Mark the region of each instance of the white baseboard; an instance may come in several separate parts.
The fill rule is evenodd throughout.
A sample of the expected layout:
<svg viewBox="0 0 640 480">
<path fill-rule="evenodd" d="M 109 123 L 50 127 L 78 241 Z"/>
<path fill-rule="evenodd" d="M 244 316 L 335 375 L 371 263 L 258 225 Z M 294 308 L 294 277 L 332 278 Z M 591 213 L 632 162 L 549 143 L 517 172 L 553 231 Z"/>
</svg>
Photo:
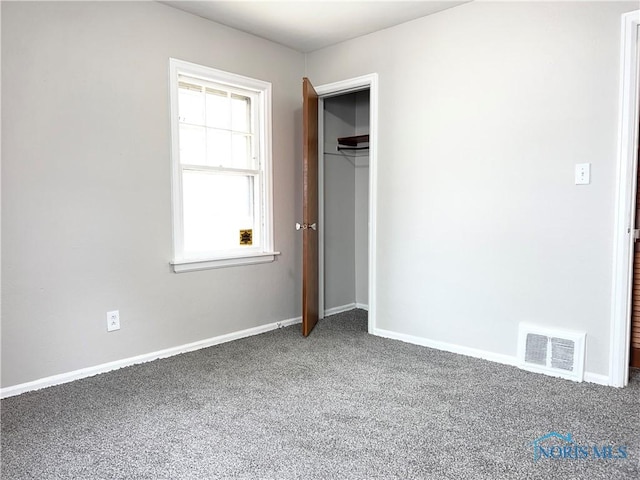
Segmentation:
<svg viewBox="0 0 640 480">
<path fill-rule="evenodd" d="M 487 360 L 506 365 L 520 367 L 517 356 L 506 355 L 458 345 L 390 331 L 382 329 L 374 329 L 373 334 L 381 337 L 403 341 L 409 343 L 476 358 Z M 608 376 L 589 372 L 584 372 L 583 381 L 607 386 L 611 384 Z"/>
<path fill-rule="evenodd" d="M 344 305 L 330 308 L 325 310 L 324 315 L 327 316 L 333 315 L 341 313 L 355 309 L 362 309 L 368 311 L 368 304 L 356 303 L 352 303 Z"/>
<path fill-rule="evenodd" d="M 374 335 L 392 339 L 449 352 L 487 360 L 511 366 L 517 366 L 518 362 L 516 357 L 507 355 L 500 354 L 444 342 L 390 331 L 382 329 L 374 329 Z"/>
<path fill-rule="evenodd" d="M 61 384 L 130 366 L 197 350 L 243 338 L 299 323 L 301 323 L 301 317 L 281 321 L 219 336 L 154 352 L 52 376 L 25 383 L 7 387 L 0 389 L 0 398 L 6 398 L 27 392 Z M 448 343 L 390 331 L 382 329 L 374 329 L 374 335 L 449 352 L 487 360 L 511 366 L 518 366 L 518 362 L 516 357 Z M 584 372 L 584 381 L 607 386 L 611 384 L 608 376 L 589 372 Z M 351 304 L 324 311 L 326 315 L 330 315 L 363 307 L 356 304 Z"/>
<path fill-rule="evenodd" d="M 336 307 L 328 308 L 330 309 L 325 309 L 324 314 L 325 317 L 328 316 L 352 310 L 356 308 L 356 303 L 352 303 L 348 304 Z"/>
<path fill-rule="evenodd" d="M 609 376 L 590 372 L 584 372 L 583 378 L 585 382 L 593 383 L 606 386 L 612 386 Z"/>
<path fill-rule="evenodd" d="M 130 366 L 197 350 L 243 338 L 256 335 L 280 328 L 301 323 L 301 317 L 290 319 L 259 326 L 195 342 L 137 356 L 111 362 L 43 378 L 37 380 L 0 389 L 0 398 L 6 398 L 27 392 L 65 383 Z"/>
</svg>

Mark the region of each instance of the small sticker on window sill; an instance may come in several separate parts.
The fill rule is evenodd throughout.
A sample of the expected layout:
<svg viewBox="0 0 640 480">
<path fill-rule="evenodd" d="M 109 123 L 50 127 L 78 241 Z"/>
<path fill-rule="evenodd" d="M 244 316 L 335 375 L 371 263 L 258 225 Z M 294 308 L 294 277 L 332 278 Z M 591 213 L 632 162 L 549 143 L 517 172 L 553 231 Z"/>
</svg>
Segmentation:
<svg viewBox="0 0 640 480">
<path fill-rule="evenodd" d="M 252 229 L 246 229 L 244 230 L 240 230 L 240 245 L 252 245 Z"/>
</svg>

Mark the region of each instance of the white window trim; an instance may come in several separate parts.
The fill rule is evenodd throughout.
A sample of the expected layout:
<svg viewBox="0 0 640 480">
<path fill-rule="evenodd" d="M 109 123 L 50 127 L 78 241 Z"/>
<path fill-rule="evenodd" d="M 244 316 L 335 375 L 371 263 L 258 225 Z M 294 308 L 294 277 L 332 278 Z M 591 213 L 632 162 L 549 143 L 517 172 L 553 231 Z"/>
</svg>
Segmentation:
<svg viewBox="0 0 640 480">
<path fill-rule="evenodd" d="M 272 262 L 281 253 L 274 250 L 273 221 L 272 153 L 271 142 L 272 132 L 271 83 L 207 67 L 176 59 L 169 58 L 169 73 L 171 128 L 172 207 L 173 241 L 173 258 L 170 263 L 176 273 L 243 265 Z M 262 164 L 262 238 L 260 250 L 253 249 L 239 256 L 237 252 L 225 255 L 222 251 L 219 255 L 202 258 L 183 258 L 183 247 L 182 178 L 179 151 L 178 102 L 178 74 L 208 80 L 214 77 L 216 82 L 235 88 L 254 90 L 259 98 L 263 121 L 259 121 L 259 128 L 257 132 L 261 140 L 259 144 L 259 157 Z"/>
</svg>

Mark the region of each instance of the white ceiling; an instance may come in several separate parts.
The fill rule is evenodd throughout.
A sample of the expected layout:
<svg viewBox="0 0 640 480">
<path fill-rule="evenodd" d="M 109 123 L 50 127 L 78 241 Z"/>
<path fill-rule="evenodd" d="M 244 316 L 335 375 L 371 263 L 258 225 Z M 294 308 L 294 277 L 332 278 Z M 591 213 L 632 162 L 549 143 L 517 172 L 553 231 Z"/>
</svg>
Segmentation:
<svg viewBox="0 0 640 480">
<path fill-rule="evenodd" d="M 308 52 L 393 26 L 465 3 L 467 1 L 400 1 L 316 1 L 312 0 L 284 1 L 237 1 L 162 1 L 162 3 L 199 16 L 278 43 L 302 52 Z"/>
</svg>

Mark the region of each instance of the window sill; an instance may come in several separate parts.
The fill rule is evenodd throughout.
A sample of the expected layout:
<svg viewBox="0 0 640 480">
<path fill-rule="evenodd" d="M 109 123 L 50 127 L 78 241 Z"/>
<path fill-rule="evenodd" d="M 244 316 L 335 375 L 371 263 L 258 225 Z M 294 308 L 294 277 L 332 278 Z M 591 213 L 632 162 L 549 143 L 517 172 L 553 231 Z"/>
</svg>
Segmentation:
<svg viewBox="0 0 640 480">
<path fill-rule="evenodd" d="M 256 264 L 273 262 L 275 258 L 281 252 L 265 252 L 233 257 L 215 258 L 191 260 L 178 260 L 170 262 L 175 273 L 179 273 L 236 266 Z"/>
</svg>

